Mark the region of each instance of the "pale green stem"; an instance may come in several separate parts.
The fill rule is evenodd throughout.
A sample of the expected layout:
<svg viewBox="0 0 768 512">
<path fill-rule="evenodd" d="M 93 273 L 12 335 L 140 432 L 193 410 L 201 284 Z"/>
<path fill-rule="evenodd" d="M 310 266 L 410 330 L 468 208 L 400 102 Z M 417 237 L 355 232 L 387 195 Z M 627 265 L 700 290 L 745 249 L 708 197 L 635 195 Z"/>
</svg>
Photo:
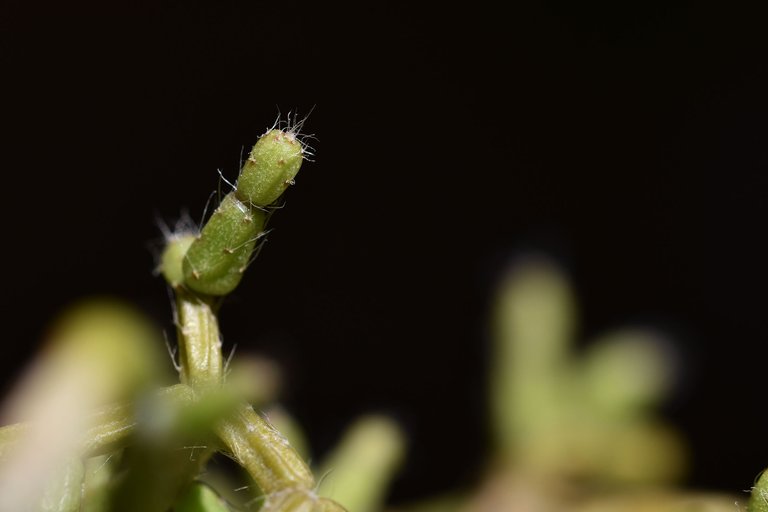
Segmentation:
<svg viewBox="0 0 768 512">
<path fill-rule="evenodd" d="M 216 431 L 226 447 L 249 473 L 262 491 L 268 494 L 293 488 L 304 489 L 314 489 L 314 480 L 309 468 L 281 434 L 257 414 L 251 406 L 242 405 L 233 418 L 221 422 Z M 179 287 L 176 291 L 177 297 L 181 374 L 182 381 L 197 391 L 208 391 L 222 384 L 222 363 L 221 346 L 217 320 L 209 299 L 202 299 Z"/>
<path fill-rule="evenodd" d="M 383 416 L 367 416 L 357 420 L 353 426 L 347 431 L 339 445 L 334 449 L 329 458 L 322 466 L 322 474 L 328 476 L 322 480 L 320 488 L 322 494 L 333 498 L 355 512 L 375 512 L 383 509 L 387 489 L 405 454 L 405 440 L 403 432 L 393 420 Z"/>
<path fill-rule="evenodd" d="M 89 419 L 90 426 L 84 436 L 79 452 L 83 457 L 92 457 L 113 452 L 126 446 L 129 437 L 136 431 L 137 423 L 134 413 L 134 407 L 127 403 L 119 403 L 106 406 L 95 413 Z M 169 403 L 178 405 L 191 403 L 194 399 L 194 393 L 189 387 L 182 384 L 177 384 L 157 391 L 156 396 L 162 400 L 169 400 Z M 0 458 L 28 431 L 30 425 L 25 423 L 17 423 L 0 428 Z"/>
<path fill-rule="evenodd" d="M 125 404 L 112 405 L 97 413 L 97 423 L 86 431 L 82 448 L 82 454 L 87 457 L 105 454 L 125 446 L 125 441 L 135 429 L 136 424 L 132 414 L 132 408 Z M 24 423 L 17 423 L 0 428 L 0 457 L 29 431 L 30 424 Z"/>
<path fill-rule="evenodd" d="M 104 409 L 97 414 L 97 423 L 88 430 L 84 446 L 84 451 L 87 456 L 95 456 L 109 453 L 125 446 L 128 438 L 136 430 L 136 423 L 133 406 L 126 404 L 115 404 Z"/>
<path fill-rule="evenodd" d="M 81 506 L 82 483 L 85 476 L 83 463 L 79 460 L 72 460 L 57 477 L 54 481 L 50 482 L 44 492 L 41 502 L 40 512 L 79 512 Z"/>
<path fill-rule="evenodd" d="M 197 391 L 211 390 L 220 386 L 222 382 L 223 368 L 223 362 L 219 332 L 218 322 L 211 303 L 212 299 L 199 297 L 181 288 L 176 289 L 179 342 L 179 352 L 181 371 L 180 380 Z"/>
<path fill-rule="evenodd" d="M 289 489 L 314 489 L 315 483 L 311 472 L 306 464 L 281 433 L 263 419 L 249 406 L 242 406 L 234 417 L 221 423 L 215 431 L 219 437 L 238 463 L 243 466 L 263 492 L 268 495 Z"/>
</svg>

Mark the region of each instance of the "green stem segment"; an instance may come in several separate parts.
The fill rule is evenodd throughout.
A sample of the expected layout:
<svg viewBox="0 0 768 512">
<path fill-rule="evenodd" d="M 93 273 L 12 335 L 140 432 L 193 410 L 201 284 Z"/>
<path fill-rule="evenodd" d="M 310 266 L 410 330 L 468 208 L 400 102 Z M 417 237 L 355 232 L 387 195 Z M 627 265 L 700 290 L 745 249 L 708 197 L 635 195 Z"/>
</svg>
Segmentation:
<svg viewBox="0 0 768 512">
<path fill-rule="evenodd" d="M 239 283 L 250 261 L 257 242 L 261 238 L 268 216 L 266 211 L 251 207 L 239 199 L 234 192 L 225 196 L 184 256 L 182 267 L 184 282 L 188 288 L 200 294 L 222 296 L 234 290 Z"/>
<path fill-rule="evenodd" d="M 293 132 L 273 129 L 264 134 L 253 147 L 242 169 L 238 180 L 236 194 L 240 200 L 256 207 L 265 207 L 276 201 L 292 183 L 301 166 L 303 159 L 303 149 L 301 143 Z"/>
<path fill-rule="evenodd" d="M 212 299 L 196 296 L 179 287 L 176 292 L 179 340 L 180 376 L 182 382 L 197 391 L 211 390 L 220 386 L 222 382 L 223 368 L 223 362 L 218 323 L 212 304 Z"/>
<path fill-rule="evenodd" d="M 235 417 L 221 423 L 217 429 L 217 435 L 239 463 L 243 466 L 263 492 L 268 495 L 289 489 L 313 489 L 316 483 L 309 468 L 280 432 L 262 418 L 249 406 L 242 406 Z"/>
<path fill-rule="evenodd" d="M 334 498 L 355 512 L 375 512 L 384 509 L 386 490 L 405 455 L 405 436 L 397 424 L 386 416 L 368 416 L 358 419 L 343 437 L 341 443 L 334 449 L 329 458 L 322 466 L 322 474 L 328 476 L 321 481 L 320 490 L 325 494 Z"/>
</svg>

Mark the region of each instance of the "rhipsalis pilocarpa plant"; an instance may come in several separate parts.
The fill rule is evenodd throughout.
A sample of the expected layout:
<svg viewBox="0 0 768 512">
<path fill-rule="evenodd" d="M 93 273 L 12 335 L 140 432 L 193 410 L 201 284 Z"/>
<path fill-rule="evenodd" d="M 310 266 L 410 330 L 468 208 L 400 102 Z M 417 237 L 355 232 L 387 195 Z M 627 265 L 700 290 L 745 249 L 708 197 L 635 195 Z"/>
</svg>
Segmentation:
<svg viewBox="0 0 768 512">
<path fill-rule="evenodd" d="M 223 386 L 223 362 L 216 310 L 221 298 L 235 289 L 252 258 L 274 204 L 293 181 L 301 166 L 305 150 L 294 129 L 272 129 L 262 136 L 253 148 L 241 171 L 233 191 L 226 195 L 198 234 L 181 233 L 171 237 L 162 260 L 162 273 L 176 294 L 180 375 L 182 383 L 190 387 L 196 396 L 206 396 Z M 216 423 L 213 429 L 221 448 L 246 469 L 266 499 L 262 511 L 321 511 L 344 510 L 334 502 L 316 495 L 314 478 L 308 466 L 280 433 L 255 412 L 251 405 L 243 403 L 234 406 L 230 415 Z"/>
<path fill-rule="evenodd" d="M 39 405 L 20 414 L 26 421 L 0 428 L 0 511 L 116 512 L 141 510 L 147 512 L 218 512 L 241 508 L 271 512 L 344 512 L 344 508 L 331 499 L 320 497 L 312 470 L 276 427 L 261 415 L 227 375 L 217 317 L 223 298 L 236 288 L 264 238 L 266 223 L 298 172 L 309 150 L 298 133 L 302 122 L 270 128 L 253 147 L 236 182 L 201 229 L 183 229 L 167 235 L 158 268 L 174 294 L 174 320 L 177 327 L 177 367 L 180 383 L 158 388 L 155 348 L 157 337 L 145 320 L 121 305 L 102 301 L 75 310 L 54 331 L 56 340 L 29 388 L 48 388 Z M 218 451 L 232 459 L 248 474 L 253 483 L 243 487 L 254 498 L 237 505 L 227 502 L 200 479 L 210 458 Z"/>
</svg>

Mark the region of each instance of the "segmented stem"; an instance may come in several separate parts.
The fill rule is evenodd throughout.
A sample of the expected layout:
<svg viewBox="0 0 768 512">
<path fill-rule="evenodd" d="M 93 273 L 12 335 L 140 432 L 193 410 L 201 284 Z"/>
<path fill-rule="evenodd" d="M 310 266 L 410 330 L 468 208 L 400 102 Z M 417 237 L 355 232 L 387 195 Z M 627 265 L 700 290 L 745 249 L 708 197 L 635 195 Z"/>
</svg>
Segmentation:
<svg viewBox="0 0 768 512">
<path fill-rule="evenodd" d="M 181 381 L 189 386 L 202 396 L 221 386 L 223 361 L 214 301 L 231 292 L 239 283 L 265 227 L 270 207 L 292 182 L 301 165 L 303 149 L 294 132 L 270 129 L 255 145 L 239 176 L 237 190 L 226 195 L 199 234 L 176 235 L 170 238 L 161 262 L 163 275 L 176 293 Z M 255 412 L 251 406 L 242 404 L 234 414 L 219 422 L 214 430 L 224 446 L 246 470 L 267 498 L 263 510 L 274 512 L 305 511 L 344 511 L 337 503 L 316 496 L 314 478 L 308 466 L 280 432 Z"/>
</svg>

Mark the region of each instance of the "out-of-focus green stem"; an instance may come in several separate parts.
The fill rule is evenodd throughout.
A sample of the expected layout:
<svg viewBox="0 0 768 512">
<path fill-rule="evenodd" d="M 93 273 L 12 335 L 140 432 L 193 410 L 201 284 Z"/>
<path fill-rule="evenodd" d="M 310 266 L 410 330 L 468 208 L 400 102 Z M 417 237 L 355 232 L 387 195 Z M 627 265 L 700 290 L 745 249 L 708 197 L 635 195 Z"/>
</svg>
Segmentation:
<svg viewBox="0 0 768 512">
<path fill-rule="evenodd" d="M 85 476 L 83 484 L 81 504 L 79 512 L 109 512 L 109 493 L 111 490 L 112 479 L 115 477 L 119 455 L 109 454 L 90 458 L 84 462 Z"/>
<path fill-rule="evenodd" d="M 182 489 L 198 476 L 214 450 L 204 435 L 196 435 L 200 426 L 191 429 L 188 423 L 193 422 L 198 408 L 206 403 L 187 385 L 179 384 L 139 402 L 136 408 L 137 424 L 132 446 L 122 454 L 121 466 L 127 468 L 116 481 L 109 499 L 109 511 L 114 512 L 167 512 L 174 503 Z"/>
<path fill-rule="evenodd" d="M 550 471 L 552 453 L 556 458 L 562 450 L 551 441 L 560 439 L 550 434 L 565 421 L 563 404 L 571 402 L 567 395 L 574 386 L 569 382 L 570 372 L 568 349 L 574 326 L 575 304 L 566 279 L 553 263 L 541 258 L 532 258 L 518 263 L 505 278 L 499 291 L 494 312 L 495 352 L 491 384 L 493 423 L 498 451 L 505 460 Z"/>
<path fill-rule="evenodd" d="M 90 426 L 83 437 L 82 445 L 78 453 L 85 457 L 92 457 L 113 452 L 125 446 L 127 439 L 136 431 L 137 423 L 134 413 L 134 407 L 127 403 L 119 403 L 106 406 L 95 413 L 88 421 Z M 194 399 L 194 393 L 190 387 L 182 384 L 177 384 L 157 391 L 154 395 L 161 400 L 167 400 L 176 406 L 189 405 Z M 0 458 L 28 431 L 29 425 L 25 423 L 17 423 L 0 428 Z"/>
<path fill-rule="evenodd" d="M 126 403 L 122 403 L 108 406 L 97 413 L 94 419 L 94 423 L 85 436 L 83 452 L 88 456 L 95 456 L 109 453 L 124 446 L 127 439 L 135 430 L 136 422 L 133 413 L 133 407 Z"/>
<path fill-rule="evenodd" d="M 0 429 L 0 460 L 4 457 L 8 450 L 19 438 L 26 430 L 26 425 L 20 423 L 18 424 L 13 424 L 1 427 Z"/>
<path fill-rule="evenodd" d="M 174 512 L 229 512 L 229 508 L 224 503 L 222 499 L 210 488 L 206 485 L 198 482 L 193 482 L 183 493 L 178 501 L 174 506 Z"/>
<path fill-rule="evenodd" d="M 345 434 L 341 441 L 324 464 L 322 474 L 327 475 L 320 486 L 322 494 L 332 497 L 354 512 L 375 512 L 383 508 L 387 488 L 404 456 L 405 448 L 404 434 L 394 421 L 384 416 L 367 416 L 358 420 Z"/>
<path fill-rule="evenodd" d="M 81 489 L 83 480 L 85 475 L 83 462 L 76 459 L 67 464 L 61 473 L 45 490 L 41 504 L 40 512 L 79 512 L 81 500 Z"/>
<path fill-rule="evenodd" d="M 100 455 L 114 450 L 123 447 L 123 442 L 135 429 L 135 421 L 132 415 L 132 409 L 126 404 L 112 405 L 97 413 L 98 423 L 88 429 L 85 435 L 82 450 L 83 455 L 87 457 Z M 19 423 L 0 428 L 0 457 L 20 439 L 29 430 L 29 424 Z"/>
</svg>

